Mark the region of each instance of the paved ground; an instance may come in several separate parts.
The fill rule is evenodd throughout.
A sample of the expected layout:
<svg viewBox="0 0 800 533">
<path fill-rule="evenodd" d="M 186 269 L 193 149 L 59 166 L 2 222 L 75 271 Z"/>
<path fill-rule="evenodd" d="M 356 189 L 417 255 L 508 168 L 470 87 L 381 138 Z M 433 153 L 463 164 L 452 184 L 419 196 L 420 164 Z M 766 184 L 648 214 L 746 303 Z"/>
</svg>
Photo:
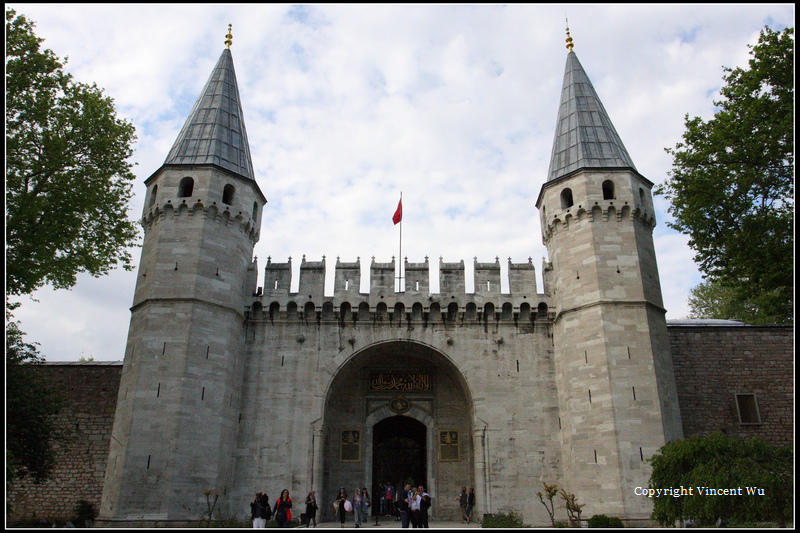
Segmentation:
<svg viewBox="0 0 800 533">
<path fill-rule="evenodd" d="M 401 529 L 401 522 L 381 518 L 377 527 L 373 516 L 370 520 L 360 526 L 360 529 L 364 529 L 369 528 L 378 530 L 383 529 Z M 436 529 L 473 528 L 480 528 L 480 525 L 474 522 L 468 524 L 464 524 L 454 521 L 434 521 L 429 521 L 429 529 Z M 341 524 L 338 522 L 321 522 L 317 524 L 317 528 L 332 529 L 341 529 Z M 352 517 L 349 517 L 344 526 L 345 528 L 354 529 L 355 527 Z"/>
</svg>

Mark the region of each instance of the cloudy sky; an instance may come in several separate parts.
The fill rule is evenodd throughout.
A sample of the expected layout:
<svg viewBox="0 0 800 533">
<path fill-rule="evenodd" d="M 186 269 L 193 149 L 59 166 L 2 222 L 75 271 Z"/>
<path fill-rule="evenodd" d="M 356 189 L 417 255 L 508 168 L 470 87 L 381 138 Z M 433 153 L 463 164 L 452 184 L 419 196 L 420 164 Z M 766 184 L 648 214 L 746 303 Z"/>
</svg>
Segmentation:
<svg viewBox="0 0 800 533">
<path fill-rule="evenodd" d="M 130 218 L 141 218 L 146 180 L 163 162 L 223 48 L 228 24 L 233 24 L 233 55 L 257 182 L 268 200 L 257 250 L 260 285 L 267 258 L 283 263 L 291 256 L 296 270 L 302 260 L 336 262 L 388 262 L 399 253 L 399 228 L 390 221 L 402 191 L 404 208 L 402 254 L 412 262 L 465 261 L 469 280 L 474 258 L 481 262 L 523 262 L 533 257 L 541 292 L 541 260 L 546 254 L 534 205 L 548 169 L 566 57 L 564 24 L 567 16 L 576 52 L 640 173 L 656 184 L 664 182 L 672 162 L 663 149 L 680 142 L 685 114 L 711 118 L 725 67 L 746 66 L 749 49 L 765 24 L 777 30 L 794 24 L 794 5 L 375 5 L 83 5 L 9 4 L 36 22 L 36 32 L 59 57 L 68 56 L 67 69 L 81 82 L 95 82 L 114 98 L 119 114 L 135 124 L 138 138 L 133 157 L 137 178 Z M 102 278 L 81 275 L 72 291 L 43 289 L 23 301 L 15 316 L 48 361 L 123 359 L 136 274 L 118 269 Z M 657 225 L 654 235 L 668 319 L 686 317 L 688 291 L 701 281 L 685 236 L 666 228 L 668 203 L 656 197 Z M 134 264 L 138 265 L 139 249 L 133 250 Z"/>
</svg>

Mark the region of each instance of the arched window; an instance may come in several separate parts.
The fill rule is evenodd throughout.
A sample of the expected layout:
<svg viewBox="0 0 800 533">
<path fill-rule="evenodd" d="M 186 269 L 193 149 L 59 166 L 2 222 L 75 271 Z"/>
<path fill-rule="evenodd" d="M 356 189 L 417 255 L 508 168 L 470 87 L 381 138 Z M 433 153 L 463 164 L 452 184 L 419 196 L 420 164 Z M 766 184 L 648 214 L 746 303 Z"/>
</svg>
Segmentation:
<svg viewBox="0 0 800 533">
<path fill-rule="evenodd" d="M 602 191 L 604 200 L 610 200 L 615 198 L 614 182 L 610 180 L 607 180 L 602 183 Z"/>
<path fill-rule="evenodd" d="M 306 320 L 310 320 L 316 318 L 316 305 L 312 302 L 307 302 L 304 307 L 304 316 Z"/>
<path fill-rule="evenodd" d="M 484 321 L 487 321 L 491 319 L 495 319 L 495 307 L 493 303 L 490 302 L 485 304 L 484 309 Z"/>
<path fill-rule="evenodd" d="M 271 320 L 279 317 L 280 305 L 278 302 L 272 302 L 270 305 L 269 312 L 269 316 Z"/>
<path fill-rule="evenodd" d="M 645 192 L 642 187 L 639 190 L 640 200 L 640 204 L 641 202 L 643 209 L 646 203 L 646 197 Z"/>
<path fill-rule="evenodd" d="M 151 208 L 154 204 L 156 199 L 158 187 L 158 185 L 154 185 L 150 195 L 149 201 L 149 205 Z"/>
<path fill-rule="evenodd" d="M 473 302 L 471 302 L 466 305 L 465 314 L 465 318 L 468 320 L 475 320 L 477 316 L 477 305 Z"/>
<path fill-rule="evenodd" d="M 178 192 L 178 197 L 188 197 L 192 196 L 193 190 L 194 182 L 193 178 L 189 177 L 183 177 L 179 183 Z"/>
<path fill-rule="evenodd" d="M 504 320 L 509 320 L 513 318 L 513 305 L 510 303 L 504 303 L 502 307 L 502 313 L 501 318 Z"/>
<path fill-rule="evenodd" d="M 254 222 L 257 222 L 258 210 L 258 203 L 256 202 L 255 201 L 253 205 L 252 218 Z"/>
<path fill-rule="evenodd" d="M 548 308 L 547 304 L 544 302 L 542 302 L 538 304 L 537 311 L 537 318 L 547 318 Z"/>
<path fill-rule="evenodd" d="M 423 313 L 423 307 L 421 303 L 417 302 L 412 305 L 412 318 L 416 320 L 418 320 L 422 319 Z"/>
<path fill-rule="evenodd" d="M 561 205 L 562 209 L 570 208 L 573 204 L 573 197 L 571 189 L 565 188 L 561 193 Z"/>
<path fill-rule="evenodd" d="M 352 320 L 351 305 L 347 302 L 343 302 L 340 307 L 340 319 L 345 322 Z"/>
<path fill-rule="evenodd" d="M 222 202 L 227 205 L 232 205 L 233 201 L 235 190 L 234 186 L 230 184 L 226 184 L 224 188 L 223 193 Z"/>
<path fill-rule="evenodd" d="M 453 302 L 448 305 L 447 318 L 448 322 L 453 322 L 457 320 L 459 307 L 457 303 Z"/>
</svg>

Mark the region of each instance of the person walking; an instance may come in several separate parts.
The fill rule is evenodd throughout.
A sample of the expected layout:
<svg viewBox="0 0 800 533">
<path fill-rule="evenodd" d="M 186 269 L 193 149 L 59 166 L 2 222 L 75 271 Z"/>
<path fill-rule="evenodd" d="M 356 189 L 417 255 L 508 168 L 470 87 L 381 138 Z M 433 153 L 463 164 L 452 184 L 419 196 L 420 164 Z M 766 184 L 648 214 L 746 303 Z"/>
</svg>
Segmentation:
<svg viewBox="0 0 800 533">
<path fill-rule="evenodd" d="M 306 511 L 307 527 L 310 527 L 311 521 L 313 520 L 315 529 L 316 527 L 316 514 L 318 507 L 315 496 L 315 491 L 312 490 L 307 496 L 306 501 Z"/>
<path fill-rule="evenodd" d="M 462 515 L 461 519 L 461 523 L 467 523 L 468 521 L 467 509 L 468 505 L 468 496 L 466 487 L 462 487 L 460 495 L 457 499 L 459 503 L 461 510 Z"/>
<path fill-rule="evenodd" d="M 278 528 L 286 528 L 290 527 L 292 502 L 289 493 L 288 489 L 284 489 L 275 504 L 274 513 Z"/>
<path fill-rule="evenodd" d="M 348 498 L 346 491 L 344 487 L 340 487 L 339 491 L 336 497 L 335 504 L 334 504 L 341 524 L 340 528 L 344 528 L 346 517 L 346 513 L 345 504 Z"/>
<path fill-rule="evenodd" d="M 261 491 L 258 491 L 250 505 L 251 507 L 251 515 L 253 522 L 253 528 L 266 528 L 266 523 L 272 515 L 267 495 Z"/>
<path fill-rule="evenodd" d="M 378 491 L 379 497 L 379 509 L 380 515 L 385 516 L 386 512 L 386 501 L 385 499 L 386 485 L 382 483 L 379 487 Z"/>
<path fill-rule="evenodd" d="M 355 527 L 358 528 L 361 526 L 362 519 L 361 521 L 362 513 L 361 515 L 362 502 L 361 491 L 357 488 L 355 488 L 354 493 L 353 502 L 352 502 L 354 514 L 354 519 Z"/>
<path fill-rule="evenodd" d="M 467 519 L 467 523 L 470 523 L 471 519 L 471 513 L 475 505 L 475 499 L 474 488 L 470 487 L 469 489 L 467 506 L 466 513 Z"/>
<path fill-rule="evenodd" d="M 386 516 L 393 516 L 394 512 L 394 507 L 395 489 L 391 482 L 387 482 L 385 490 Z"/>
<path fill-rule="evenodd" d="M 369 511 L 371 504 L 369 493 L 366 487 L 363 487 L 361 491 L 361 506 L 360 510 L 361 514 L 361 523 L 365 523 L 367 520 L 369 515 Z"/>
</svg>

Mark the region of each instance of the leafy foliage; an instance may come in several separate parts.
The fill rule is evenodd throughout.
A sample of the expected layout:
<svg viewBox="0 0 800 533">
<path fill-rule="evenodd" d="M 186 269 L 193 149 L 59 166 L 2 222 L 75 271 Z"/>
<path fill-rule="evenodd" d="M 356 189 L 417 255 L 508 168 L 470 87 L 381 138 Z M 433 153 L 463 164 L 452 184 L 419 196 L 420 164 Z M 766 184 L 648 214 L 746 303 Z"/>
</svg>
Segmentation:
<svg viewBox="0 0 800 533">
<path fill-rule="evenodd" d="M 36 368 L 42 361 L 35 345 L 24 342 L 17 323 L 6 320 L 6 425 L 7 479 L 10 483 L 17 478 L 30 475 L 37 484 L 49 479 L 55 464 L 55 457 L 51 444 L 61 436 L 61 429 L 55 419 L 64 401 L 44 380 Z"/>
<path fill-rule="evenodd" d="M 655 190 L 672 202 L 669 211 L 676 219 L 669 226 L 690 236 L 689 244 L 696 253 L 695 259 L 706 280 L 730 291 L 731 298 L 754 311 L 747 317 L 755 323 L 791 321 L 793 317 L 793 277 L 794 75 L 794 31 L 792 27 L 777 33 L 767 27 L 761 33 L 758 44 L 752 47 L 749 68 L 725 69 L 725 85 L 721 88 L 722 100 L 714 103 L 718 108 L 713 118 L 707 121 L 686 116 L 683 140 L 667 152 L 673 156 L 673 166 L 667 181 Z"/>
<path fill-rule="evenodd" d="M 575 527 L 580 527 L 581 523 L 581 518 L 582 508 L 587 504 L 577 504 L 577 498 L 574 494 L 566 492 L 563 488 L 558 491 L 565 503 L 563 507 L 566 509 L 568 514 L 570 523 Z"/>
<path fill-rule="evenodd" d="M 610 517 L 603 514 L 592 516 L 587 522 L 589 528 L 623 528 L 624 525 L 621 519 L 617 517 Z"/>
<path fill-rule="evenodd" d="M 551 521 L 552 526 L 555 527 L 556 525 L 554 517 L 555 509 L 553 500 L 558 491 L 558 488 L 556 484 L 548 485 L 546 483 L 542 482 L 544 489 L 544 495 L 541 491 L 536 493 L 540 501 L 547 511 Z"/>
<path fill-rule="evenodd" d="M 509 511 L 507 512 L 498 512 L 485 517 L 481 524 L 482 528 L 523 528 L 523 519 L 521 515 L 514 511 Z"/>
<path fill-rule="evenodd" d="M 783 525 L 791 518 L 794 494 L 793 465 L 793 451 L 788 448 L 777 448 L 759 439 L 746 440 L 728 437 L 719 432 L 708 436 L 698 436 L 670 443 L 661 448 L 650 460 L 653 470 L 649 483 L 651 489 L 679 488 L 692 489 L 692 494 L 680 496 L 662 495 L 654 498 L 653 518 L 663 525 L 674 525 L 676 520 L 689 517 L 701 525 L 711 525 L 719 518 L 734 524 L 762 521 L 775 521 Z M 742 495 L 703 495 L 699 489 L 704 487 L 716 489 L 741 488 Z M 747 487 L 762 489 L 763 495 L 757 490 L 748 495 Z"/>
<path fill-rule="evenodd" d="M 29 294 L 46 283 L 58 288 L 68 288 L 74 285 L 77 272 L 88 272 L 95 276 L 103 275 L 120 262 L 129 270 L 131 258 L 126 249 L 134 244 L 138 232 L 126 215 L 134 178 L 129 161 L 135 136 L 132 124 L 117 117 L 113 101 L 96 86 L 76 82 L 63 69 L 64 64 L 48 49 L 40 50 L 42 40 L 34 34 L 32 22 L 7 7 L 6 14 L 6 238 L 7 295 Z"/>
</svg>

